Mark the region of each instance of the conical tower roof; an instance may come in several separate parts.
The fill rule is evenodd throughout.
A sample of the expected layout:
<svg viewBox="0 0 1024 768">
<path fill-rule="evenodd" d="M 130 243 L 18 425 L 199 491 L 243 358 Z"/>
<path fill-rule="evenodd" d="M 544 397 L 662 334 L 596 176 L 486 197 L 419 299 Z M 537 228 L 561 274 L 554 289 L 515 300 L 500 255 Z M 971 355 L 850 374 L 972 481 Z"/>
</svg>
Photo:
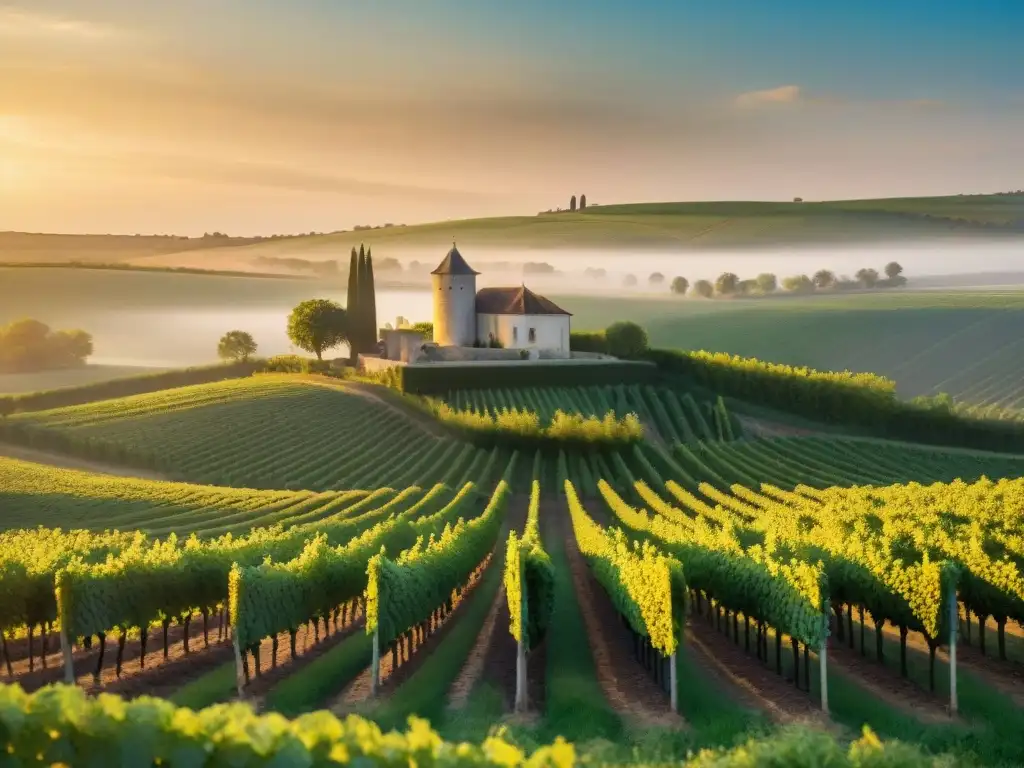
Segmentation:
<svg viewBox="0 0 1024 768">
<path fill-rule="evenodd" d="M 438 275 L 475 275 L 480 274 L 470 267 L 458 250 L 453 241 L 453 246 L 444 259 L 431 274 Z"/>
</svg>

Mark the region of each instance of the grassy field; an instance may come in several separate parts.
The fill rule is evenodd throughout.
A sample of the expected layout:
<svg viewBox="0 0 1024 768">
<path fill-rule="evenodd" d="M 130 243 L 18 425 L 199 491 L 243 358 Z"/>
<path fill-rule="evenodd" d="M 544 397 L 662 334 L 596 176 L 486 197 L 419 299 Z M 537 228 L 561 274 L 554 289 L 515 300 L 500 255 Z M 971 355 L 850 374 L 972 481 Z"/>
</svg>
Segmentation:
<svg viewBox="0 0 1024 768">
<path fill-rule="evenodd" d="M 968 196 L 789 203 L 752 201 L 605 205 L 579 212 L 460 220 L 272 240 L 142 237 L 111 235 L 51 235 L 0 233 L 0 262 L 132 262 L 142 264 L 217 268 L 218 262 L 242 265 L 251 257 L 284 255 L 316 259 L 344 258 L 351 247 L 363 243 L 384 249 L 444 249 L 454 236 L 466 247 L 614 249 L 627 247 L 677 250 L 757 248 L 854 244 L 917 240 L 973 241 L 1024 237 L 1024 196 Z"/>
<path fill-rule="evenodd" d="M 68 262 L 72 261 L 108 263 L 126 261 L 136 258 L 196 250 L 212 250 L 218 247 L 238 246 L 255 242 L 246 238 L 229 238 L 217 239 L 152 236 L 108 235 L 77 235 L 0 232 L 0 262 Z"/>
<path fill-rule="evenodd" d="M 919 240 L 965 241 L 1024 237 L 1024 196 L 982 196 L 914 198 L 798 203 L 754 202 L 663 203 L 598 206 L 579 212 L 462 220 L 329 234 L 248 246 L 231 252 L 231 257 L 289 255 L 301 258 L 336 258 L 362 242 L 382 250 L 427 248 L 441 250 L 454 238 L 467 248 L 482 247 L 613 249 L 628 247 L 677 250 L 763 248 L 806 245 L 817 246 Z M 229 254 L 197 252 L 193 263 Z M 173 259 L 146 259 L 155 263 L 173 263 Z"/>
<path fill-rule="evenodd" d="M 435 435 L 376 398 L 338 386 L 300 381 L 286 376 L 262 375 L 255 377 L 186 387 L 48 411 L 14 415 L 8 421 L 10 427 L 28 426 L 43 430 L 35 445 L 46 445 L 46 434 L 67 438 L 85 458 L 124 457 L 124 461 L 192 482 L 252 488 L 326 491 L 350 488 L 380 488 L 396 483 L 401 487 L 430 478 L 456 486 L 469 479 L 493 479 L 498 456 Z"/>
<path fill-rule="evenodd" d="M 969 404 L 1015 408 L 1024 408 L 1024 292 L 970 292 L 906 292 L 740 301 L 671 301 L 553 297 L 573 312 L 573 329 L 601 328 L 616 319 L 631 319 L 646 326 L 652 346 L 718 351 L 825 370 L 848 370 L 879 373 L 895 380 L 899 394 L 908 398 L 945 392 Z"/>
</svg>

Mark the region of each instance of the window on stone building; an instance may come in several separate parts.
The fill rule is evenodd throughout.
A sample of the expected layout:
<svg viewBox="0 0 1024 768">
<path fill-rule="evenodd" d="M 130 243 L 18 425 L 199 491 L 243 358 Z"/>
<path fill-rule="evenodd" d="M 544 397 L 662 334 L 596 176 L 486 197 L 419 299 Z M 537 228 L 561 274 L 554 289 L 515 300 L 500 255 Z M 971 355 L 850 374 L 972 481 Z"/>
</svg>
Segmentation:
<svg viewBox="0 0 1024 768">
<path fill-rule="evenodd" d="M 517 342 L 518 340 L 518 329 L 517 327 L 513 327 L 513 342 Z"/>
<path fill-rule="evenodd" d="M 530 343 L 536 343 L 536 328 L 529 328 L 528 339 Z"/>
</svg>

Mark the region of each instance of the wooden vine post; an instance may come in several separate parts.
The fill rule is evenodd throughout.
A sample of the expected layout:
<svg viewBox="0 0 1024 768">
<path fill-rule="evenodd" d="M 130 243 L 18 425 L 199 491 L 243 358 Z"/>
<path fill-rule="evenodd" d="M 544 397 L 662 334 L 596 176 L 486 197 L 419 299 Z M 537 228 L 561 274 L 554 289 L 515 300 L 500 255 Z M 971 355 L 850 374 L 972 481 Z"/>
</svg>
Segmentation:
<svg viewBox="0 0 1024 768">
<path fill-rule="evenodd" d="M 950 685 L 950 715 L 955 716 L 958 710 L 956 661 L 956 648 L 959 618 L 956 588 L 955 583 L 951 589 L 949 612 L 950 620 L 950 637 L 949 641 L 950 649 L 949 653 Z"/>
<path fill-rule="evenodd" d="M 73 666 L 72 650 L 67 635 L 67 631 L 64 622 L 61 622 L 60 640 L 62 652 L 64 669 L 64 678 L 66 684 L 75 684 L 75 678 Z"/>
<path fill-rule="evenodd" d="M 820 668 L 820 691 L 822 711 L 827 715 L 829 714 L 828 691 L 827 664 L 827 651 L 828 639 L 830 635 L 830 623 L 827 606 L 823 614 L 823 635 L 819 654 Z"/>
<path fill-rule="evenodd" d="M 679 708 L 677 682 L 677 660 L 679 649 L 679 641 L 677 641 L 675 648 L 670 656 L 670 686 L 671 708 L 674 713 L 679 713 Z"/>
<path fill-rule="evenodd" d="M 380 672 L 380 655 L 379 632 L 379 620 L 374 628 L 372 644 L 371 681 L 371 696 L 375 697 L 378 693 Z"/>
<path fill-rule="evenodd" d="M 245 679 L 243 661 L 237 631 L 233 631 L 231 634 L 236 667 L 236 685 L 238 698 L 242 699 L 244 695 L 243 691 L 245 683 Z"/>
<path fill-rule="evenodd" d="M 514 708 L 516 712 L 521 713 L 527 711 L 527 659 L 526 646 L 523 635 L 526 633 L 521 630 L 517 645 L 516 687 L 515 704 Z"/>
</svg>

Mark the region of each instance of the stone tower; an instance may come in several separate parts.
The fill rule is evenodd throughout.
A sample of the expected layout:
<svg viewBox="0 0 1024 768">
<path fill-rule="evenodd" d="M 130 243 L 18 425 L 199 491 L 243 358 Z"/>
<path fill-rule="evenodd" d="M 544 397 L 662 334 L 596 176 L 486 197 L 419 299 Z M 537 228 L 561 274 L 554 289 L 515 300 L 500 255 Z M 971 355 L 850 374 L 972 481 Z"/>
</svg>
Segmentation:
<svg viewBox="0 0 1024 768">
<path fill-rule="evenodd" d="M 477 337 L 476 318 L 476 272 L 466 262 L 453 242 L 453 246 L 444 259 L 432 273 L 433 289 L 434 341 L 441 346 L 472 346 Z"/>
</svg>

